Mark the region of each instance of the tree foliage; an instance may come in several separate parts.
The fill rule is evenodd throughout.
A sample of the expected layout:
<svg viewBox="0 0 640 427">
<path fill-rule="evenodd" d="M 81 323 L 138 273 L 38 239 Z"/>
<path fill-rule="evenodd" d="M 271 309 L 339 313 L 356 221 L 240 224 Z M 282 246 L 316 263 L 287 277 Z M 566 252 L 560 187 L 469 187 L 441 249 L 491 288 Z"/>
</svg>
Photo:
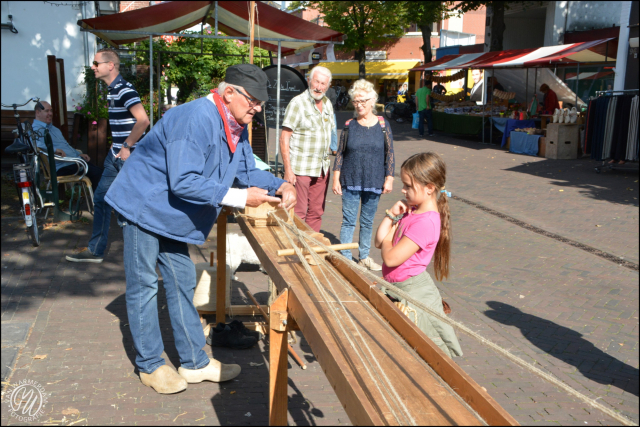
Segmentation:
<svg viewBox="0 0 640 427">
<path fill-rule="evenodd" d="M 154 80 L 157 80 L 157 55 L 161 54 L 161 79 L 163 91 L 170 86 L 179 88 L 178 102 L 187 102 L 208 93 L 210 88 L 215 87 L 224 76 L 228 67 L 244 62 L 249 62 L 249 44 L 238 40 L 220 39 L 202 39 L 186 37 L 180 37 L 169 43 L 164 39 L 160 38 L 155 39 L 153 43 L 154 57 Z M 136 63 L 149 65 L 149 52 L 138 52 L 136 56 Z M 147 73 L 141 77 L 146 78 L 146 85 L 141 81 L 141 96 L 148 95 L 149 80 L 149 74 Z M 258 48 L 256 43 L 254 50 L 254 56 L 268 56 L 268 51 Z M 137 44 L 142 51 L 147 51 L 150 43 L 146 40 Z M 261 66 L 260 59 L 255 59 L 254 64 Z M 211 34 L 212 30 L 206 27 L 205 34 Z M 262 65 L 268 65 L 268 60 L 262 59 Z M 199 32 L 185 32 L 185 34 L 199 34 Z M 199 55 L 201 48 L 205 55 Z M 221 55 L 238 55 L 236 56 L 219 56 Z M 194 55 L 188 53 L 199 53 Z"/>
<path fill-rule="evenodd" d="M 359 78 L 366 78 L 365 51 L 393 41 L 403 35 L 405 29 L 411 20 L 405 2 L 387 1 L 297 1 L 290 4 L 290 9 L 296 9 L 301 7 L 319 10 L 325 22 L 332 29 L 347 35 L 344 45 L 336 45 L 340 50 L 347 51 L 355 50 L 355 57 L 359 62 Z"/>
<path fill-rule="evenodd" d="M 422 49 L 426 63 L 432 61 L 432 57 L 430 41 L 433 23 L 439 22 L 454 16 L 459 16 L 462 12 L 455 6 L 456 2 L 452 1 L 422 1 L 418 2 L 405 2 L 407 8 L 410 8 L 413 19 L 422 33 L 423 43 Z"/>
</svg>

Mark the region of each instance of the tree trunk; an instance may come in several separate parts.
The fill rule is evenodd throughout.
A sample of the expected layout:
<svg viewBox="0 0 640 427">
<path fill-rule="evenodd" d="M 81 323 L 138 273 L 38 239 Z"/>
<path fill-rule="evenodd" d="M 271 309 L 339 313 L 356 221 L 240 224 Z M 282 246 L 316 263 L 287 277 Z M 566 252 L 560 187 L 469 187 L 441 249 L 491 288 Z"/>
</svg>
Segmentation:
<svg viewBox="0 0 640 427">
<path fill-rule="evenodd" d="M 504 22 L 505 2 L 503 1 L 494 1 L 492 7 L 493 15 L 491 19 L 491 42 L 490 51 L 503 51 L 503 44 L 504 32 L 506 27 Z"/>
<path fill-rule="evenodd" d="M 421 47 L 425 59 L 425 63 L 431 62 L 433 60 L 432 55 L 431 49 L 430 40 L 432 29 L 431 24 L 419 24 L 419 28 L 422 33 L 423 44 Z"/>
<path fill-rule="evenodd" d="M 355 59 L 358 60 L 359 64 L 359 79 L 366 79 L 366 57 L 365 50 L 363 47 L 362 49 L 356 50 L 355 53 Z"/>
</svg>

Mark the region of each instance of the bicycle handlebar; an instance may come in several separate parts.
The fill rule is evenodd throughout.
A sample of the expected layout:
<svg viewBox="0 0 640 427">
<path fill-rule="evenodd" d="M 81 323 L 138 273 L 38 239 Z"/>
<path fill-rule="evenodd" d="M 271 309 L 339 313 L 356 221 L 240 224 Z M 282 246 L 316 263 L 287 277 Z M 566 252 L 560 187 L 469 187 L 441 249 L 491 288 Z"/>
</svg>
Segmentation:
<svg viewBox="0 0 640 427">
<path fill-rule="evenodd" d="M 37 97 L 33 97 L 31 98 L 23 104 L 20 105 L 16 104 L 9 105 L 1 104 L 4 107 L 10 108 L 14 108 L 21 107 L 26 105 L 30 102 L 38 102 L 41 100 Z"/>
</svg>

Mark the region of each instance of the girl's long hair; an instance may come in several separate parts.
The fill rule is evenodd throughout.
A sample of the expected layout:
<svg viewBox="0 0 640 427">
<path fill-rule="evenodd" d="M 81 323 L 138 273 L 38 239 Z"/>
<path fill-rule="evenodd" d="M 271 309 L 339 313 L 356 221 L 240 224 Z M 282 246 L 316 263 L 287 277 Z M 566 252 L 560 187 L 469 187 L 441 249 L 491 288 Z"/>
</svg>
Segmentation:
<svg viewBox="0 0 640 427">
<path fill-rule="evenodd" d="M 445 189 L 446 175 L 446 165 L 440 156 L 433 152 L 415 154 L 404 161 L 401 167 L 402 171 L 409 175 L 414 183 L 416 182 L 424 186 L 431 184 L 435 186 L 437 193 L 437 203 L 441 221 L 441 225 L 440 234 L 433 258 L 433 262 L 435 274 L 438 281 L 442 281 L 449 276 L 451 233 L 450 210 L 446 194 L 440 191 Z"/>
</svg>

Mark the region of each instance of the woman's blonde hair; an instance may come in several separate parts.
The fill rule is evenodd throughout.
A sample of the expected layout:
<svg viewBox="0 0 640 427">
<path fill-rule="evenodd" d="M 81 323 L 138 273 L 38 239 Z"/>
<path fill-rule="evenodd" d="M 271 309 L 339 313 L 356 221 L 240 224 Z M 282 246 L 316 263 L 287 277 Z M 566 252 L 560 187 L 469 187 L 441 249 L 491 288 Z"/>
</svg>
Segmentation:
<svg viewBox="0 0 640 427">
<path fill-rule="evenodd" d="M 378 95 L 374 88 L 372 83 L 363 79 L 361 79 L 354 82 L 348 92 L 350 99 L 353 100 L 355 96 L 358 92 L 364 92 L 368 98 L 369 95 L 373 101 L 372 113 L 377 115 L 376 104 L 378 100 Z M 354 117 L 357 116 L 357 112 L 354 109 Z"/>
<path fill-rule="evenodd" d="M 434 270 L 437 280 L 441 281 L 447 278 L 449 274 L 451 234 L 450 211 L 446 193 L 440 192 L 445 189 L 446 175 L 446 164 L 438 154 L 431 152 L 414 154 L 402 163 L 401 170 L 411 177 L 412 185 L 417 182 L 423 186 L 430 184 L 434 186 L 438 195 L 437 203 L 441 221 L 441 226 L 439 239 L 433 257 Z"/>
</svg>

